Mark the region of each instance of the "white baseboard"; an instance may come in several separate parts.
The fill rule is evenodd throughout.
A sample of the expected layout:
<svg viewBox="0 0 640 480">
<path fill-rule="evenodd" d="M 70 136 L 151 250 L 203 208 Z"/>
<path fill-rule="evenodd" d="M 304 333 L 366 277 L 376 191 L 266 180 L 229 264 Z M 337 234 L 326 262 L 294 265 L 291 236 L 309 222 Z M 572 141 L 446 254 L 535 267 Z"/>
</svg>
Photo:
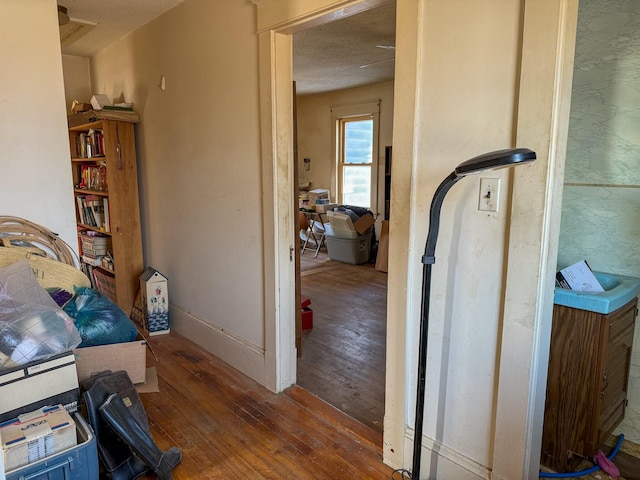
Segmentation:
<svg viewBox="0 0 640 480">
<path fill-rule="evenodd" d="M 218 328 L 179 307 L 172 304 L 170 306 L 171 329 L 192 341 L 260 384 L 265 385 L 266 378 L 265 373 L 265 355 L 263 350 L 241 338 L 225 330 Z"/>
<path fill-rule="evenodd" d="M 491 480 L 491 470 L 486 466 L 482 465 L 458 451 L 445 445 L 440 442 L 423 435 L 421 462 L 421 477 L 437 479 L 476 480 Z M 407 428 L 405 435 L 405 443 L 404 447 L 405 457 L 405 468 L 410 469 L 412 464 L 413 442 L 413 429 Z"/>
</svg>

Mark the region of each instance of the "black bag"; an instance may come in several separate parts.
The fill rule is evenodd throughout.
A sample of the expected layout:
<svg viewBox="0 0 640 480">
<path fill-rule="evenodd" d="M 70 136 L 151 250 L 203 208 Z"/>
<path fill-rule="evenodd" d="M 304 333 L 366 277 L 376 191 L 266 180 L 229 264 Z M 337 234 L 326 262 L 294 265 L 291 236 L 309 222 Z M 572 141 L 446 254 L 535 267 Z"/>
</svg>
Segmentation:
<svg viewBox="0 0 640 480">
<path fill-rule="evenodd" d="M 141 476 L 149 471 L 149 467 L 131 451 L 130 447 L 119 438 L 106 423 L 99 412 L 99 408 L 111 394 L 117 393 L 123 400 L 130 412 L 145 432 L 150 433 L 146 413 L 137 391 L 126 371 L 105 371 L 81 383 L 82 396 L 87 418 L 96 435 L 98 453 L 105 475 L 112 480 L 132 480 Z"/>
</svg>

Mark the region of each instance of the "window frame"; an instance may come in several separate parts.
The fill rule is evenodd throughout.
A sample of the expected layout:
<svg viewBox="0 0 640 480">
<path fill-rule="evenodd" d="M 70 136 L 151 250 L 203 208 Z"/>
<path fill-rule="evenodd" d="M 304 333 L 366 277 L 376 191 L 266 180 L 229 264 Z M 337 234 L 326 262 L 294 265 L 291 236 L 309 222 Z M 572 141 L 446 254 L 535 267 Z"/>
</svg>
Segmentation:
<svg viewBox="0 0 640 480">
<path fill-rule="evenodd" d="M 345 167 L 368 168 L 370 173 L 369 198 L 369 205 L 356 205 L 371 209 L 374 204 L 373 185 L 373 169 L 375 153 L 374 148 L 374 128 L 375 120 L 372 114 L 368 114 L 354 117 L 345 117 L 338 119 L 338 143 L 337 166 L 337 198 L 340 204 L 344 204 L 344 173 Z M 372 121 L 371 156 L 370 162 L 366 163 L 348 163 L 345 161 L 346 153 L 346 124 L 362 121 Z"/>
<path fill-rule="evenodd" d="M 332 149 L 334 153 L 333 164 L 333 183 L 336 193 L 335 199 L 338 204 L 342 204 L 342 171 L 343 165 L 370 168 L 371 177 L 370 184 L 370 204 L 368 208 L 375 213 L 378 211 L 378 169 L 380 160 L 379 141 L 380 100 L 372 100 L 366 102 L 344 105 L 331 106 L 331 115 L 333 124 Z M 371 164 L 343 164 L 343 155 L 342 124 L 351 121 L 369 119 L 373 120 Z"/>
</svg>

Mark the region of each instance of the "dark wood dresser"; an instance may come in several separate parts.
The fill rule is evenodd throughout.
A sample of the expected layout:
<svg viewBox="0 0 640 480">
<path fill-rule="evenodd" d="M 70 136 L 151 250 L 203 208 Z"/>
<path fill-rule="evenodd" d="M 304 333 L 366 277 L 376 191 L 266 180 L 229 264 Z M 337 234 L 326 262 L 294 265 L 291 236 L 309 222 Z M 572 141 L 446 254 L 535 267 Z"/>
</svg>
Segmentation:
<svg viewBox="0 0 640 480">
<path fill-rule="evenodd" d="M 542 465 L 559 472 L 575 471 L 584 459 L 591 459 L 623 419 L 627 400 L 627 392 L 635 319 L 637 312 L 637 297 L 624 306 L 608 315 L 554 304 L 541 458 Z"/>
</svg>

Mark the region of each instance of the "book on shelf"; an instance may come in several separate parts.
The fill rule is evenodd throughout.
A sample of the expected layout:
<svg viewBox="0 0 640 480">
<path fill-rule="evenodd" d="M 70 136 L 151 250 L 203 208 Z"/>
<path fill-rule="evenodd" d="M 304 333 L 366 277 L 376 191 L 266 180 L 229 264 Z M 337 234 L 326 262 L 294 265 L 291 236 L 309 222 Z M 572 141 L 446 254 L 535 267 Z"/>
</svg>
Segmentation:
<svg viewBox="0 0 640 480">
<path fill-rule="evenodd" d="M 76 199 L 78 213 L 78 217 L 81 223 L 86 225 L 87 224 L 85 214 L 83 201 L 83 197 L 81 196 L 77 196 Z"/>
<path fill-rule="evenodd" d="M 91 266 L 100 266 L 102 262 L 102 257 L 92 257 L 85 254 L 81 257 L 83 261 L 84 262 Z"/>
<path fill-rule="evenodd" d="M 82 132 L 77 135 L 76 140 L 76 153 L 78 158 L 86 158 L 101 157 L 105 155 L 104 138 L 103 131 L 90 129 L 88 132 Z"/>
<path fill-rule="evenodd" d="M 78 195 L 76 199 L 78 209 L 79 219 L 82 224 L 94 227 L 96 226 L 95 220 L 91 211 L 87 203 L 86 196 L 84 195 Z"/>
<path fill-rule="evenodd" d="M 79 170 L 78 174 L 79 180 L 78 188 L 106 192 L 107 190 L 107 177 L 106 166 L 102 165 L 93 165 L 83 164 L 78 166 Z"/>
<path fill-rule="evenodd" d="M 103 200 L 104 223 L 104 231 L 106 232 L 110 232 L 111 230 L 110 226 L 109 209 L 109 199 L 106 197 L 104 197 Z"/>
<path fill-rule="evenodd" d="M 83 247 L 91 248 L 95 249 L 102 248 L 111 248 L 111 237 L 95 236 L 82 233 L 80 235 Z"/>
<path fill-rule="evenodd" d="M 108 254 L 112 247 L 111 238 L 106 236 L 90 234 L 86 232 L 79 235 L 82 253 L 88 257 L 95 258 L 99 256 L 103 256 Z"/>
<path fill-rule="evenodd" d="M 88 195 L 85 197 L 85 201 L 90 211 L 91 217 L 93 222 L 92 225 L 98 228 L 102 228 L 104 215 L 103 210 L 104 209 L 102 199 L 94 195 Z"/>
<path fill-rule="evenodd" d="M 87 255 L 93 257 L 106 255 L 111 249 L 111 245 L 105 246 L 96 246 L 96 247 L 84 244 L 82 244 L 82 252 Z"/>
<path fill-rule="evenodd" d="M 88 226 L 104 230 L 106 232 L 110 231 L 110 226 L 107 225 L 108 219 L 108 213 L 104 210 L 108 208 L 108 199 L 96 195 L 89 194 L 85 195 L 78 195 L 76 199 L 78 211 L 78 217 L 81 223 Z"/>
</svg>

